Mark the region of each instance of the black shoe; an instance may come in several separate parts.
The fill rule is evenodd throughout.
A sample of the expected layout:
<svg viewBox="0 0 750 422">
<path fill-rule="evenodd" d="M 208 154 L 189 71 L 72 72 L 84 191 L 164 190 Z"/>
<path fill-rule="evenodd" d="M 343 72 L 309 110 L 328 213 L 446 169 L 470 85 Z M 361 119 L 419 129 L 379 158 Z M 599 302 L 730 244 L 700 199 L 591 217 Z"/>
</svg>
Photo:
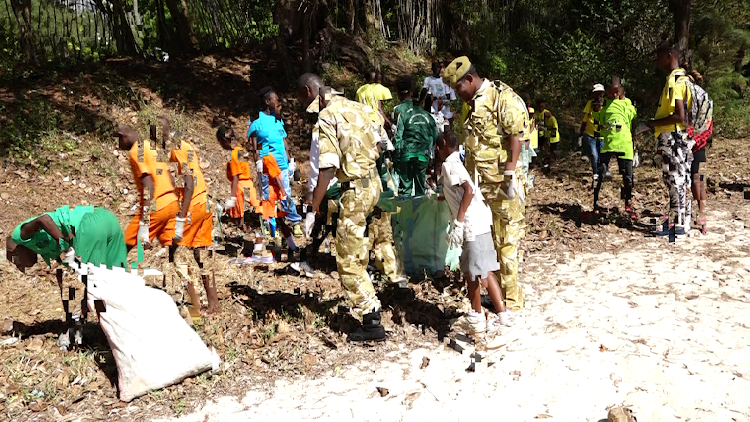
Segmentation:
<svg viewBox="0 0 750 422">
<path fill-rule="evenodd" d="M 383 341 L 384 341 L 386 337 L 384 328 L 380 322 L 380 311 L 375 311 L 363 316 L 363 322 L 361 326 L 349 334 L 348 339 L 351 342 Z"/>
</svg>

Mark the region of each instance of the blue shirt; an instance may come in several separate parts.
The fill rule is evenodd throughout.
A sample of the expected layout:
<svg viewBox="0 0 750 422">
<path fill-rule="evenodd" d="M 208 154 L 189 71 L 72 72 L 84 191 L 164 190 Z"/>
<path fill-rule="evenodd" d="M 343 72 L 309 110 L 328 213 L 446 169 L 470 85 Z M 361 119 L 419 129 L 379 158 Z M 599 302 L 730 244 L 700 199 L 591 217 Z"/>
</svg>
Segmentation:
<svg viewBox="0 0 750 422">
<path fill-rule="evenodd" d="M 279 119 L 272 115 L 260 111 L 258 119 L 252 122 L 248 121 L 250 127 L 248 135 L 255 133 L 259 145 L 261 157 L 264 157 L 270 154 L 274 157 L 278 165 L 281 170 L 288 170 L 288 161 L 284 141 L 287 136 L 284 126 L 283 120 Z"/>
</svg>

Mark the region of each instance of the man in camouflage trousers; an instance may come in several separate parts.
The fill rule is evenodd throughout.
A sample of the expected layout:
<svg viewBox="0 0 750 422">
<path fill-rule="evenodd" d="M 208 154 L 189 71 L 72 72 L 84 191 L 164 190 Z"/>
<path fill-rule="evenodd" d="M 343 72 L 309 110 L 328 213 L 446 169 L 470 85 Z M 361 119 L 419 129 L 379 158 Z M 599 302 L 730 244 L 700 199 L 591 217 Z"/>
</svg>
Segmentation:
<svg viewBox="0 0 750 422">
<path fill-rule="evenodd" d="M 368 231 L 367 250 L 373 250 L 375 257 L 375 267 L 387 278 L 389 283 L 396 285 L 401 288 L 407 288 L 407 281 L 402 262 L 393 244 L 392 235 L 391 213 L 376 206 L 367 223 Z M 396 187 L 387 167 L 384 154 L 380 153 L 376 163 L 376 167 L 382 186 L 382 191 L 388 195 L 396 195 Z M 376 136 L 381 136 L 378 140 L 381 144 L 384 152 L 388 142 L 385 127 L 386 122 L 381 113 L 373 113 L 370 106 L 363 104 L 374 125 Z"/>
<path fill-rule="evenodd" d="M 463 124 L 464 146 L 466 153 L 465 166 L 475 180 L 492 211 L 494 242 L 501 268 L 497 273 L 505 294 L 507 306 L 515 312 L 520 312 L 523 308 L 524 300 L 522 288 L 518 285 L 518 250 L 525 226 L 524 217 L 525 189 L 522 170 L 518 164 L 522 143 L 529 139 L 530 129 L 528 110 L 522 99 L 507 85 L 499 81 L 493 82 L 479 77 L 476 70 L 466 56 L 454 59 L 444 72 L 444 79 L 471 108 Z"/>
<path fill-rule="evenodd" d="M 380 321 L 381 305 L 367 271 L 368 252 L 365 236 L 367 216 L 373 211 L 382 191 L 379 175 L 376 168 L 376 162 L 379 156 L 378 144 L 371 120 L 364 106 L 337 95 L 328 87 L 323 86 L 318 92 L 312 92 L 310 79 L 321 80 L 316 75 L 304 74 L 298 80 L 298 97 L 303 106 L 315 108 L 312 104 L 318 102 L 318 113 L 319 146 L 318 161 L 319 169 L 318 182 L 313 192 L 312 207 L 317 214 L 327 190 L 329 181 L 335 176 L 340 182 L 341 194 L 335 243 L 337 268 L 341 282 L 355 314 L 362 318 L 362 325 L 348 335 L 350 341 L 376 341 L 385 339 L 385 331 Z"/>
<path fill-rule="evenodd" d="M 401 288 L 407 288 L 407 281 L 402 262 L 393 244 L 391 220 L 390 214 L 377 207 L 367 217 L 367 229 L 368 235 L 366 239 L 368 251 L 373 251 L 375 268 L 387 277 L 389 283 L 396 285 Z M 310 186 L 311 191 L 317 186 L 319 165 L 317 155 L 319 150 L 320 128 L 319 122 L 313 127 L 311 145 L 311 154 L 315 154 L 315 158 L 311 155 L 311 170 L 315 168 L 314 180 L 315 184 Z M 317 92 L 323 85 L 322 80 L 313 78 L 309 76 L 304 78 L 304 83 L 300 80 L 301 87 L 298 88 L 300 94 L 310 92 Z M 339 201 L 341 189 L 335 184 L 329 183 L 327 193 L 323 201 L 331 200 Z M 372 128 L 375 133 L 376 139 L 380 140 L 384 135 L 382 127 L 383 120 L 381 118 Z M 319 101 L 312 101 L 306 110 L 308 113 L 319 114 Z M 317 239 L 312 245 L 311 251 L 316 251 L 322 240 Z M 392 183 L 383 185 L 383 189 L 391 189 Z M 369 106 L 363 106 L 363 110 L 369 112 Z M 304 266 L 309 269 L 309 265 L 305 261 Z M 335 97 L 337 93 L 331 93 Z M 384 180 L 381 175 L 381 182 Z"/>
</svg>

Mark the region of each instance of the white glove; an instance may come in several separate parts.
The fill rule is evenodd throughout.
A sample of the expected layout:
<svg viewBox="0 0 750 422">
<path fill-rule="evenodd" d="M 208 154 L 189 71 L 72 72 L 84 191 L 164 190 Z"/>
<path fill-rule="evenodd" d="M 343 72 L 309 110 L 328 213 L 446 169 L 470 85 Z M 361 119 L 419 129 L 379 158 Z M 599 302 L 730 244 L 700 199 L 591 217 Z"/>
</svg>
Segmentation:
<svg viewBox="0 0 750 422">
<path fill-rule="evenodd" d="M 305 222 L 304 220 L 303 227 L 305 235 L 305 236 L 309 238 L 311 236 L 315 221 L 315 213 L 310 212 L 306 214 Z"/>
<path fill-rule="evenodd" d="M 141 242 L 144 246 L 149 244 L 150 243 L 150 239 L 149 224 L 142 221 L 139 224 L 138 237 L 141 241 Z"/>
<path fill-rule="evenodd" d="M 454 219 L 451 231 L 449 232 L 448 239 L 449 246 L 452 248 L 459 247 L 463 245 L 463 223 Z"/>
<path fill-rule="evenodd" d="M 510 182 L 508 184 L 508 189 L 506 193 L 510 200 L 514 199 L 518 195 L 521 190 L 518 185 L 518 182 L 515 176 L 515 170 L 505 170 L 504 173 L 505 176 L 511 176 Z"/>
<path fill-rule="evenodd" d="M 68 251 L 66 252 L 65 257 L 63 260 L 64 263 L 67 263 L 70 268 L 74 268 L 75 260 L 75 253 L 74 248 L 70 247 Z"/>
<path fill-rule="evenodd" d="M 636 168 L 639 166 L 640 162 L 639 155 L 637 151 L 636 151 L 634 155 L 633 162 L 633 167 Z"/>
<path fill-rule="evenodd" d="M 578 139 L 578 147 L 581 147 L 582 145 L 582 141 L 583 137 L 581 136 L 579 136 Z"/>
<path fill-rule="evenodd" d="M 295 172 L 296 168 L 296 164 L 294 158 L 291 158 L 289 161 L 289 167 L 288 165 L 289 173 L 289 174 L 293 174 Z"/>
<path fill-rule="evenodd" d="M 175 236 L 174 234 L 173 240 L 177 242 L 181 241 L 183 237 L 184 227 L 186 219 L 184 218 L 176 217 L 175 224 Z"/>
<path fill-rule="evenodd" d="M 230 209 L 235 207 L 236 205 L 237 198 L 233 196 L 233 197 L 226 201 L 224 205 L 225 209 Z"/>
<path fill-rule="evenodd" d="M 256 168 L 258 172 L 262 173 L 263 171 L 263 166 L 262 159 L 256 161 Z"/>
</svg>

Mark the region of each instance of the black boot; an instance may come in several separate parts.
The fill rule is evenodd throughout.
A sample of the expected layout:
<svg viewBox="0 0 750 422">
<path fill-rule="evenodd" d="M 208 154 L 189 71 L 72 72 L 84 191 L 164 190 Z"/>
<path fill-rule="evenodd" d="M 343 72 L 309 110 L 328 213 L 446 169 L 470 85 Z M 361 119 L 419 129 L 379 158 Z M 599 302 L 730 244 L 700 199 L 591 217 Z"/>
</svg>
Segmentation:
<svg viewBox="0 0 750 422">
<path fill-rule="evenodd" d="M 348 340 L 352 342 L 380 341 L 384 341 L 386 336 L 384 328 L 380 322 L 380 311 L 378 310 L 364 315 L 362 325 L 349 334 Z"/>
</svg>

